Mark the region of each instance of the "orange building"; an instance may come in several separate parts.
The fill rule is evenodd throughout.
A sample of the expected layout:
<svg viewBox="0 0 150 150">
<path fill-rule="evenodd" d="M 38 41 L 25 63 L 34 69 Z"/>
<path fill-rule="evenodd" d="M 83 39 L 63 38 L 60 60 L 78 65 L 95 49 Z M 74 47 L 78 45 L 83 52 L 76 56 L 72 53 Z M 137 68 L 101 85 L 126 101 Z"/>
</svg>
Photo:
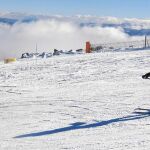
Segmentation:
<svg viewBox="0 0 150 150">
<path fill-rule="evenodd" d="M 88 42 L 90 41 L 86 42 L 86 53 L 91 53 L 91 49 L 92 50 L 90 42 Z"/>
</svg>

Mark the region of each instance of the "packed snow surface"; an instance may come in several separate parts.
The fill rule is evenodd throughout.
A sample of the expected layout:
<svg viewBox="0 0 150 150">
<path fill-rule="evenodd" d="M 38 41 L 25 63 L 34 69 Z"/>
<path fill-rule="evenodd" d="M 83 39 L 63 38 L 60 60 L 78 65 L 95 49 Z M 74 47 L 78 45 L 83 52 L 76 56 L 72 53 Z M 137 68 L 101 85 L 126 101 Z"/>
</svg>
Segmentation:
<svg viewBox="0 0 150 150">
<path fill-rule="evenodd" d="M 87 54 L 81 55 L 53 57 L 46 59 L 29 59 L 19 60 L 15 63 L 7 64 L 0 63 L 0 150 L 75 150 L 124 150 L 128 149 L 133 150 L 148 150 L 150 147 L 150 79 L 145 80 L 140 77 L 150 71 L 150 50 L 143 51 L 125 52 L 114 52 Z"/>
</svg>

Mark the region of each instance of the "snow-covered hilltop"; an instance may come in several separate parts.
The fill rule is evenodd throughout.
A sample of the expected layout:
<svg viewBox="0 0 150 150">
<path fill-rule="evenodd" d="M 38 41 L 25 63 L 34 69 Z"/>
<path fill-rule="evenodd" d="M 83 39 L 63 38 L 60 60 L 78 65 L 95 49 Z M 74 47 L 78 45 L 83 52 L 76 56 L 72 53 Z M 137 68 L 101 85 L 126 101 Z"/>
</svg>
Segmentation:
<svg viewBox="0 0 150 150">
<path fill-rule="evenodd" d="M 54 150 L 67 149 L 75 150 L 79 149 L 92 150 L 105 150 L 112 149 L 117 150 L 124 149 L 137 150 L 135 149 L 146 150 L 150 147 L 149 131 L 150 113 L 150 80 L 145 80 L 140 77 L 145 73 L 149 72 L 150 60 L 150 50 L 142 50 L 144 51 L 116 52 L 97 53 L 89 54 L 57 57 L 53 57 L 49 59 L 40 59 L 36 60 L 30 59 L 23 59 L 11 64 L 0 64 L 0 150 L 5 150 L 9 149 L 14 150 L 26 150 L 30 149 L 34 150 L 41 149 L 47 150 L 52 149 Z"/>
</svg>

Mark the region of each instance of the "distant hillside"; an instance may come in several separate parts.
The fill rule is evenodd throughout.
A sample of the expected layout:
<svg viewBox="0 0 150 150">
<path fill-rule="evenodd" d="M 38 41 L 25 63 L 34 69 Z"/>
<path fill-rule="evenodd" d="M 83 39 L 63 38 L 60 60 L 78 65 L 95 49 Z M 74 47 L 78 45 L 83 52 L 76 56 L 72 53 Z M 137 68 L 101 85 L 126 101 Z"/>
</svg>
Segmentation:
<svg viewBox="0 0 150 150">
<path fill-rule="evenodd" d="M 11 25 L 15 24 L 18 20 L 16 19 L 4 18 L 0 18 L 0 23 L 3 23 Z"/>
</svg>

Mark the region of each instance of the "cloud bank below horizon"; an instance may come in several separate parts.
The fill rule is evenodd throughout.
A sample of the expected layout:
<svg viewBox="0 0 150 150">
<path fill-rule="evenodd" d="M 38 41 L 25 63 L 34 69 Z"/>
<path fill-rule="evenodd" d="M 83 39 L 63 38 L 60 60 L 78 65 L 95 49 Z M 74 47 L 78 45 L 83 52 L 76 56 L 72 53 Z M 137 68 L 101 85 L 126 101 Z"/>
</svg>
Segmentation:
<svg viewBox="0 0 150 150">
<path fill-rule="evenodd" d="M 3 59 L 7 57 L 20 57 L 22 53 L 27 52 L 35 52 L 35 45 L 38 44 L 38 48 L 39 52 L 47 51 L 51 51 L 55 48 L 58 49 L 62 49 L 66 50 L 84 48 L 85 46 L 85 42 L 87 41 L 91 41 L 92 43 L 115 42 L 119 42 L 124 41 L 141 39 L 143 37 L 137 36 L 130 36 L 124 32 L 123 28 L 119 27 L 111 27 L 93 26 L 89 26 L 87 25 L 81 26 L 75 22 L 67 20 L 61 18 L 60 20 L 56 19 L 40 19 L 36 21 L 26 22 L 18 22 L 12 25 L 11 25 L 4 23 L 0 23 L 0 59 Z"/>
</svg>

